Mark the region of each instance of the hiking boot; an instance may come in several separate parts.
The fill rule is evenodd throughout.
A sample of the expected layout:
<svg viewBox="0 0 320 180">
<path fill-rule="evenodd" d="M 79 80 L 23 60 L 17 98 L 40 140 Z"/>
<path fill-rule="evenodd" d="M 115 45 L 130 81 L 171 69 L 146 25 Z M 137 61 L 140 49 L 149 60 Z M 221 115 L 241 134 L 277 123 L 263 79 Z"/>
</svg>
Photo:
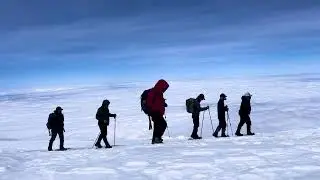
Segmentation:
<svg viewBox="0 0 320 180">
<path fill-rule="evenodd" d="M 111 145 L 107 145 L 106 144 L 105 148 L 109 149 L 113 147 Z"/>
<path fill-rule="evenodd" d="M 248 131 L 247 135 L 255 135 L 255 133 L 249 132 Z"/>
<path fill-rule="evenodd" d="M 96 148 L 102 148 L 101 144 L 95 144 Z"/>
<path fill-rule="evenodd" d="M 217 138 L 218 138 L 218 134 L 217 133 L 213 133 L 213 136 Z"/>
<path fill-rule="evenodd" d="M 202 137 L 197 136 L 199 135 L 195 135 L 190 137 L 193 139 L 202 139 Z"/>
<path fill-rule="evenodd" d="M 236 132 L 235 135 L 238 136 L 242 136 L 244 135 L 239 132 Z"/>
<path fill-rule="evenodd" d="M 48 147 L 48 151 L 52 151 L 52 147 Z"/>
<path fill-rule="evenodd" d="M 161 142 L 161 138 L 154 138 L 154 140 L 152 140 L 152 144 L 159 144 L 163 143 L 163 139 Z"/>
<path fill-rule="evenodd" d="M 64 151 L 68 149 L 67 148 L 61 147 L 59 149 L 60 151 Z"/>
</svg>

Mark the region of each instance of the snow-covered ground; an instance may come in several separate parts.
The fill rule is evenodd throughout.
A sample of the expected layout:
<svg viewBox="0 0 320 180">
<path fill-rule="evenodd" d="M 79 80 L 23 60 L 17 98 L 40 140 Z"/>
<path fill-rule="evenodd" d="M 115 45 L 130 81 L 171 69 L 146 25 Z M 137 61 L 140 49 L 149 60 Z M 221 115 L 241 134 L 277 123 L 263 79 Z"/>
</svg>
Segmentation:
<svg viewBox="0 0 320 180">
<path fill-rule="evenodd" d="M 36 90 L 32 92 L 8 94 L 1 91 L 0 103 L 0 180 L 22 179 L 26 180 L 43 179 L 47 180 L 56 179 L 62 180 L 75 179 L 158 179 L 162 180 L 171 179 L 243 179 L 247 180 L 280 179 L 319 179 L 320 175 L 320 121 L 319 117 L 320 107 L 320 75 L 302 75 L 298 76 L 263 77 L 247 79 L 211 79 L 199 81 L 176 81 L 170 82 L 170 87 L 166 94 L 168 106 L 167 115 L 170 137 L 167 130 L 164 137 L 165 143 L 161 145 L 150 145 L 151 131 L 148 130 L 148 120 L 140 110 L 139 99 L 142 90 L 152 86 L 154 82 L 116 84 L 78 88 L 65 88 L 53 90 Z M 203 140 L 195 141 L 187 140 L 192 130 L 192 121 L 190 115 L 185 112 L 185 99 L 196 96 L 200 93 L 206 93 L 206 103 L 211 104 L 211 114 L 215 129 L 217 125 L 216 114 L 216 104 L 219 94 L 223 92 L 227 94 L 232 126 L 234 131 L 239 119 L 237 113 L 239 108 L 241 95 L 247 91 L 254 95 L 252 104 L 253 108 L 252 116 L 253 130 L 258 135 L 250 137 L 213 138 L 209 114 L 206 112 L 203 127 Z M 110 111 L 118 114 L 117 122 L 116 141 L 117 146 L 112 149 L 90 149 L 98 133 L 95 117 L 96 110 L 104 98 L 108 98 L 111 102 Z M 45 125 L 49 114 L 58 104 L 64 108 L 65 120 L 65 146 L 75 149 L 65 152 L 46 152 L 49 136 Z M 109 127 L 109 141 L 113 145 L 113 133 L 114 121 Z M 58 137 L 54 148 L 58 148 Z"/>
</svg>

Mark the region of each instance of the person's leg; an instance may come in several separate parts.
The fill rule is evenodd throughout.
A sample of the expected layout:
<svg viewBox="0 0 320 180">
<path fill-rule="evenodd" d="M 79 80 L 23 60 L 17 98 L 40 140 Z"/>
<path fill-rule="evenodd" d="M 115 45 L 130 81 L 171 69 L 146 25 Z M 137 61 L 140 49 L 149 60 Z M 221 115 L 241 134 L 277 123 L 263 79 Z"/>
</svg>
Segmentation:
<svg viewBox="0 0 320 180">
<path fill-rule="evenodd" d="M 238 136 L 239 136 L 243 135 L 241 133 L 241 129 L 244 124 L 246 121 L 243 117 L 240 117 L 240 121 L 238 125 L 237 130 L 235 134 Z"/>
<path fill-rule="evenodd" d="M 51 137 L 49 143 L 48 150 L 51 151 L 52 151 L 52 146 L 55 139 L 56 139 L 57 133 L 56 131 L 52 131 L 51 129 Z"/>
<path fill-rule="evenodd" d="M 58 133 L 60 141 L 60 149 L 65 149 L 64 146 L 64 135 L 63 131 L 59 132 Z"/>
<path fill-rule="evenodd" d="M 101 130 L 102 138 L 106 146 L 106 148 L 111 148 L 111 146 L 108 141 L 107 138 L 107 127 L 105 124 L 104 128 L 103 126 Z"/>
<path fill-rule="evenodd" d="M 101 141 L 103 138 L 103 128 L 104 124 L 97 124 L 99 125 L 100 133 L 100 134 L 95 145 L 96 146 L 100 148 L 101 148 Z"/>
<path fill-rule="evenodd" d="M 226 120 L 224 119 L 219 122 L 219 126 L 221 127 L 222 131 L 221 136 L 223 137 L 227 137 L 226 132 Z"/>
<path fill-rule="evenodd" d="M 160 133 L 159 134 L 160 129 L 159 131 L 160 127 L 160 123 L 159 125 L 160 121 L 159 116 L 158 116 L 155 114 L 153 114 L 152 117 L 152 121 L 154 122 L 154 126 L 153 133 L 152 142 L 156 141 L 154 140 L 161 137 L 159 135 Z"/>
<path fill-rule="evenodd" d="M 159 131 L 160 129 L 159 134 L 159 138 L 162 139 L 162 137 L 164 134 L 167 127 L 167 123 L 163 117 L 158 118 L 160 119 L 160 125 L 159 129 L 160 127 Z"/>
<path fill-rule="evenodd" d="M 197 132 L 198 134 L 199 123 L 200 125 L 199 120 L 199 116 L 198 115 L 194 115 L 192 116 L 193 120 L 193 125 L 194 123 L 193 131 L 191 135 L 192 138 L 197 137 L 198 137 L 198 136 Z"/>
<path fill-rule="evenodd" d="M 246 120 L 247 128 L 247 135 L 253 135 L 255 134 L 251 132 L 251 120 L 249 116 L 248 116 Z"/>
</svg>

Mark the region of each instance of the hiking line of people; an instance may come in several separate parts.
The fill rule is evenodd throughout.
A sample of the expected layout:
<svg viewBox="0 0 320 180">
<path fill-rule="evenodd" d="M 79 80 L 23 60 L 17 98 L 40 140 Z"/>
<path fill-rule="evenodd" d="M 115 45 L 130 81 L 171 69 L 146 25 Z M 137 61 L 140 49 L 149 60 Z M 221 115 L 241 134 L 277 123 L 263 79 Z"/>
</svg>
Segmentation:
<svg viewBox="0 0 320 180">
<path fill-rule="evenodd" d="M 163 143 L 163 135 L 168 126 L 165 117 L 165 110 L 167 106 L 166 99 L 164 98 L 164 94 L 169 87 L 169 83 L 162 79 L 157 82 L 153 88 L 144 91 L 141 96 L 141 110 L 149 117 L 149 130 L 152 130 L 152 121 L 154 126 L 153 127 L 152 144 L 158 144 Z M 102 148 L 101 141 L 103 140 L 105 144 L 105 148 L 112 148 L 107 139 L 108 129 L 107 127 L 110 123 L 110 117 L 116 119 L 117 115 L 109 112 L 110 100 L 104 100 L 102 104 L 98 109 L 96 115 L 100 132 L 94 144 L 95 148 Z M 59 150 L 67 150 L 64 146 L 64 116 L 62 113 L 62 109 L 59 105 L 54 112 L 49 115 L 47 126 L 51 138 L 49 142 L 48 151 L 52 151 L 52 145 L 57 135 L 59 135 L 60 141 L 60 146 Z M 197 98 L 190 98 L 186 100 L 186 111 L 192 114 L 193 124 L 193 130 L 190 136 L 193 139 L 202 139 L 202 137 L 198 135 L 198 130 L 200 123 L 200 113 L 209 110 L 211 124 L 213 127 L 209 106 L 203 107 L 200 104 L 205 98 L 204 94 L 199 94 Z M 243 125 L 247 124 L 247 135 L 255 135 L 251 130 L 251 121 L 250 117 L 251 109 L 251 99 L 252 95 L 249 93 L 245 93 L 242 97 L 239 113 L 240 119 L 235 135 L 238 136 L 244 136 L 240 133 Z M 223 92 L 220 96 L 217 106 L 218 117 L 219 123 L 212 135 L 218 138 L 218 134 L 221 130 L 221 137 L 229 137 L 226 133 L 227 124 L 226 119 L 226 112 L 231 127 L 228 113 L 229 107 L 223 103 L 228 98 Z M 204 113 L 203 118 L 204 120 Z M 115 138 L 114 143 L 115 145 Z"/>
</svg>

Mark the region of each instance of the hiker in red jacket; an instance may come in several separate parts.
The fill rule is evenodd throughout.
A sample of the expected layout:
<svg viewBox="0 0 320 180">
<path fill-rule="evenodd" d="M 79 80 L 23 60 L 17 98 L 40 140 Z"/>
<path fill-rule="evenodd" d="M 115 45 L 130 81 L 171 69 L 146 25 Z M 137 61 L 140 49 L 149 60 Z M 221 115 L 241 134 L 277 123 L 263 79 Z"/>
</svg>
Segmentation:
<svg viewBox="0 0 320 180">
<path fill-rule="evenodd" d="M 150 91 L 148 94 L 147 103 L 147 105 L 150 110 L 150 115 L 152 118 L 153 123 L 154 121 L 154 131 L 153 133 L 152 144 L 164 143 L 162 137 L 167 127 L 167 124 L 163 116 L 164 116 L 165 112 L 165 107 L 167 107 L 167 105 L 163 96 L 163 94 L 169 87 L 169 85 L 165 80 L 161 79 L 156 84 Z"/>
</svg>

